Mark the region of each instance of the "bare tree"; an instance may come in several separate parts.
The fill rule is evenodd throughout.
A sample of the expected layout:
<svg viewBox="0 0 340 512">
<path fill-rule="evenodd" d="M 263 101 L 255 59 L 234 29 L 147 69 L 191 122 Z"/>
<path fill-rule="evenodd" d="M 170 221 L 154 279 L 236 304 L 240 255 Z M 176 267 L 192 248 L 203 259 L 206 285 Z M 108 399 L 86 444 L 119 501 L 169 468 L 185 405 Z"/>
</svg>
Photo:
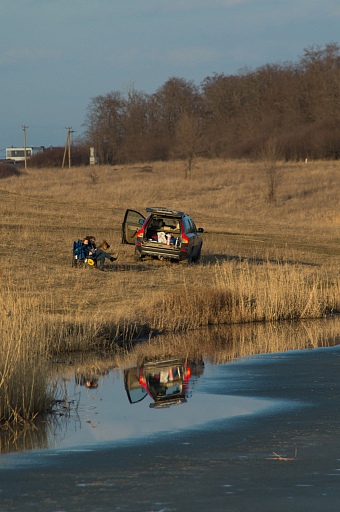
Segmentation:
<svg viewBox="0 0 340 512">
<path fill-rule="evenodd" d="M 171 140 L 175 135 L 178 122 L 184 111 L 186 112 L 194 114 L 199 112 L 200 106 L 200 95 L 197 86 L 191 81 L 176 77 L 172 77 L 167 80 L 164 85 L 157 90 L 154 96 L 159 106 L 158 112 L 165 130 L 166 130 Z"/>
<path fill-rule="evenodd" d="M 84 124 L 87 128 L 86 135 L 91 145 L 95 146 L 99 159 L 100 163 L 112 163 L 119 160 L 124 130 L 122 121 L 124 113 L 125 101 L 120 92 L 113 92 L 102 96 L 98 96 L 92 99 L 88 109 L 86 119 Z"/>
<path fill-rule="evenodd" d="M 261 149 L 260 156 L 263 163 L 263 167 L 265 174 L 267 185 L 267 198 L 270 203 L 275 203 L 277 199 L 277 191 L 282 179 L 282 152 L 279 145 L 277 138 L 273 137 L 268 139 L 263 145 Z"/>
<path fill-rule="evenodd" d="M 234 158 L 255 158 L 259 156 L 259 147 L 266 141 L 262 148 L 262 156 L 265 161 L 270 184 L 269 201 L 275 201 L 278 184 L 278 159 L 273 157 L 281 147 L 286 158 L 294 159 L 309 158 L 339 158 L 340 94 L 340 46 L 334 43 L 329 43 L 323 47 L 313 46 L 304 50 L 304 55 L 298 63 L 268 64 L 253 70 L 245 69 L 234 75 L 227 76 L 223 74 L 206 77 L 198 87 L 193 81 L 172 76 L 151 95 L 136 91 L 131 85 L 124 93 L 114 92 L 93 98 L 88 109 L 85 123 L 87 140 L 91 146 L 95 146 L 101 163 L 164 160 L 176 155 L 187 160 L 187 176 L 191 173 L 192 163 L 198 150 L 206 156 Z M 273 133 L 276 139 L 274 144 Z"/>
<path fill-rule="evenodd" d="M 186 178 L 190 178 L 194 159 L 199 151 L 202 140 L 202 136 L 200 124 L 200 119 L 197 115 L 192 115 L 187 112 L 183 112 L 178 121 L 176 131 L 175 154 L 181 158 L 185 158 L 187 163 L 186 172 Z"/>
</svg>

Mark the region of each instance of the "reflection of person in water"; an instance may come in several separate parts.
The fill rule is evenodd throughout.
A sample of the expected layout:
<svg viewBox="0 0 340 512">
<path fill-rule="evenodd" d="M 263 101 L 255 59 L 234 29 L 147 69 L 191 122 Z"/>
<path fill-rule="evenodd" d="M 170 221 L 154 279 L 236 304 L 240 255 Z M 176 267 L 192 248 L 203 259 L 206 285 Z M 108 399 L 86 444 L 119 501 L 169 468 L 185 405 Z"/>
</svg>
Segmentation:
<svg viewBox="0 0 340 512">
<path fill-rule="evenodd" d="M 94 378 L 89 378 L 91 379 L 86 379 L 85 383 L 85 387 L 92 389 L 94 389 L 98 387 L 98 379 Z"/>
<path fill-rule="evenodd" d="M 86 376 L 82 374 L 78 375 L 76 373 L 75 379 L 76 385 L 84 386 L 90 389 L 94 389 L 98 387 L 98 378 L 93 376 Z"/>
</svg>

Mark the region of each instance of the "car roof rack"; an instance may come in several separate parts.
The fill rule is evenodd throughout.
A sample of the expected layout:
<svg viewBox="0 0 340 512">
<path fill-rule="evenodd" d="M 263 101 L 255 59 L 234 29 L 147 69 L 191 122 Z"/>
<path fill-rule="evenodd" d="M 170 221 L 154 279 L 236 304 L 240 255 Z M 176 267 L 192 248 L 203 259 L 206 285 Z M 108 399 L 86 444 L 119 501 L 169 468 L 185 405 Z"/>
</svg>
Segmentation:
<svg viewBox="0 0 340 512">
<path fill-rule="evenodd" d="M 184 212 L 176 210 L 169 209 L 164 207 L 147 207 L 146 210 L 147 212 L 167 214 L 172 215 L 181 216 L 185 215 Z"/>
</svg>

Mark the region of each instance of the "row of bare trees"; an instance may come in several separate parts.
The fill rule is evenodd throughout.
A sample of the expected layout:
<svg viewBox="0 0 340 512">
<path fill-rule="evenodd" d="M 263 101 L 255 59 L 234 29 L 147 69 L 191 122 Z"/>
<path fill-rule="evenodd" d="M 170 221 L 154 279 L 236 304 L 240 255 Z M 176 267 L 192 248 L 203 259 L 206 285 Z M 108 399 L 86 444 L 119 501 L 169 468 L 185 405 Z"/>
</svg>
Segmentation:
<svg viewBox="0 0 340 512">
<path fill-rule="evenodd" d="M 167 159 L 177 157 L 187 159 L 189 175 L 193 159 L 197 156 L 233 158 L 237 157 L 260 158 L 264 148 L 275 145 L 281 156 L 286 159 L 325 158 L 338 158 L 340 154 L 340 46 L 333 42 L 322 47 L 314 46 L 305 49 L 302 57 L 297 63 L 269 64 L 252 71 L 244 70 L 236 75 L 215 74 L 204 79 L 199 86 L 192 81 L 176 77 L 169 78 L 153 95 L 138 91 L 131 87 L 124 93 L 115 91 L 92 99 L 88 107 L 85 122 L 87 144 L 95 147 L 101 163 L 126 163 Z"/>
</svg>

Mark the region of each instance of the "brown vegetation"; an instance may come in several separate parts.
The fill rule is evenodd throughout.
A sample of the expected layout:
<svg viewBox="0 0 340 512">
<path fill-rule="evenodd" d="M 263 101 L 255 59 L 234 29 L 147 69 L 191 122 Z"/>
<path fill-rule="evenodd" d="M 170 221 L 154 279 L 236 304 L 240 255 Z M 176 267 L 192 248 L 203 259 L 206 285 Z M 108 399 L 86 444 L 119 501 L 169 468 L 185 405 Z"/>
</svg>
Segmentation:
<svg viewBox="0 0 340 512">
<path fill-rule="evenodd" d="M 2 181 L 0 190 L 1 230 L 3 245 L 1 265 L 0 384 L 2 419 L 28 418 L 50 405 L 50 397 L 43 378 L 45 361 L 57 354 L 97 349 L 114 349 L 123 354 L 131 348 L 133 340 L 161 332 L 180 332 L 212 324 L 274 321 L 321 317 L 340 311 L 339 246 L 340 215 L 338 206 L 340 165 L 336 162 L 315 162 L 290 164 L 279 162 L 281 178 L 277 185 L 275 202 L 268 202 L 268 183 L 263 163 L 202 159 L 195 162 L 191 180 L 182 182 L 187 170 L 183 162 L 157 162 L 144 173 L 145 166 L 93 167 L 98 179 L 94 182 L 87 167 L 58 170 L 29 168 L 23 176 Z M 136 265 L 133 258 L 134 247 L 120 245 L 120 231 L 125 209 L 133 208 L 143 213 L 146 207 L 154 204 L 183 209 L 205 230 L 201 263 L 191 266 L 152 261 Z M 113 253 L 119 249 L 119 261 L 107 265 L 108 272 L 102 273 L 90 268 L 71 268 L 72 242 L 88 234 L 94 234 L 98 240 L 107 239 Z M 17 399 L 10 395 L 14 389 L 18 391 Z"/>
<path fill-rule="evenodd" d="M 16 166 L 12 164 L 4 163 L 0 163 L 0 179 L 7 179 L 7 178 L 16 176 L 17 177 L 21 175 L 22 174 L 22 170 Z"/>
<path fill-rule="evenodd" d="M 32 156 L 28 161 L 28 167 L 38 168 L 42 169 L 50 167 L 62 167 L 64 161 L 65 153 L 65 148 L 61 147 L 52 147 Z M 89 162 L 89 148 L 84 146 L 78 142 L 73 145 L 70 154 L 70 164 L 76 166 L 87 165 Z"/>
<path fill-rule="evenodd" d="M 0 308 L 0 330 L 1 334 L 0 351 L 0 424 L 4 421 L 11 423 L 23 422 L 34 419 L 36 415 L 52 408 L 52 395 L 46 385 L 46 366 L 49 347 L 44 337 L 44 328 L 40 323 L 44 317 L 43 307 L 44 301 L 44 291 L 39 298 L 35 298 L 22 287 L 19 291 L 16 285 L 6 279 L 2 281 Z M 47 335 L 48 328 L 45 331 Z"/>
<path fill-rule="evenodd" d="M 176 156 L 187 160 L 189 176 L 193 158 L 198 157 L 246 158 L 261 159 L 261 149 L 275 136 L 285 160 L 326 159 L 337 159 L 340 155 L 340 79 L 340 46 L 331 42 L 323 47 L 313 46 L 305 49 L 302 57 L 295 63 L 268 64 L 254 70 L 244 70 L 236 75 L 217 74 L 206 77 L 198 86 L 192 81 L 172 76 L 151 95 L 130 88 L 125 94 L 115 91 L 93 98 L 89 104 L 85 121 L 86 131 L 85 142 L 97 149 L 101 164 L 119 164 L 146 161 L 168 160 Z"/>
</svg>

